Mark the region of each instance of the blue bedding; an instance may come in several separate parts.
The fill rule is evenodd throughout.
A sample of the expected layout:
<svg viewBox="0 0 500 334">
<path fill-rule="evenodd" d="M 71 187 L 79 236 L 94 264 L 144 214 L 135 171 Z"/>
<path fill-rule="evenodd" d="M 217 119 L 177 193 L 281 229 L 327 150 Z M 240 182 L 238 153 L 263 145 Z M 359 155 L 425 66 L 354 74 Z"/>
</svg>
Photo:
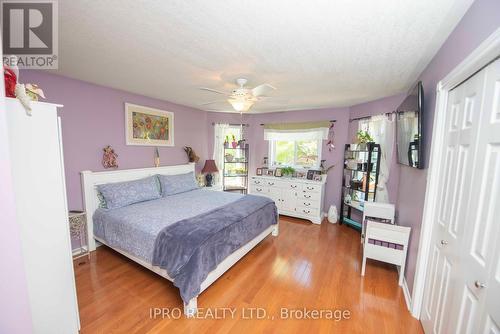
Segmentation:
<svg viewBox="0 0 500 334">
<path fill-rule="evenodd" d="M 93 217 L 94 235 L 103 240 L 110 246 L 124 251 L 147 262 L 152 263 L 155 241 L 157 236 L 165 227 L 182 220 L 212 211 L 225 205 L 236 201 L 245 195 L 226 192 L 213 191 L 204 189 L 190 191 L 114 209 L 97 209 Z"/>
<path fill-rule="evenodd" d="M 212 270 L 232 253 L 246 244 L 264 231 L 268 227 L 278 222 L 276 204 L 271 199 L 261 196 L 247 195 L 231 203 L 204 214 L 189 218 L 183 220 L 165 227 L 159 234 L 156 240 L 152 264 L 166 270 L 180 291 L 181 297 L 186 304 L 200 293 L 201 284 Z"/>
</svg>

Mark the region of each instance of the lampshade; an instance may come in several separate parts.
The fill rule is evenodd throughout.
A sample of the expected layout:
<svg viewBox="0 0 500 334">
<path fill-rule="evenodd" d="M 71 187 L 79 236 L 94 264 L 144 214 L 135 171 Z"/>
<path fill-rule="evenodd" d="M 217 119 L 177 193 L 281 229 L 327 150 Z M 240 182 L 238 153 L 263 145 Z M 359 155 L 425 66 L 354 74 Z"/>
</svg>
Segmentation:
<svg viewBox="0 0 500 334">
<path fill-rule="evenodd" d="M 253 105 L 254 103 L 254 101 L 249 100 L 245 99 L 241 99 L 237 98 L 238 99 L 231 98 L 233 99 L 228 99 L 228 102 L 231 104 L 235 111 L 242 112 L 248 111 Z"/>
<path fill-rule="evenodd" d="M 202 172 L 203 174 L 212 173 L 217 173 L 218 171 L 217 167 L 215 163 L 215 160 L 206 160 L 204 167 L 203 166 Z"/>
</svg>

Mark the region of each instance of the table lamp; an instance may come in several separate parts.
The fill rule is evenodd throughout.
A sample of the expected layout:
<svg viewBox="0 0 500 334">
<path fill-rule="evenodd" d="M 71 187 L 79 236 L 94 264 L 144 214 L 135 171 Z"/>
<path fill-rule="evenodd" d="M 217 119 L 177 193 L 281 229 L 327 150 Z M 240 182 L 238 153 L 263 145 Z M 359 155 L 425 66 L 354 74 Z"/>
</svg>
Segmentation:
<svg viewBox="0 0 500 334">
<path fill-rule="evenodd" d="M 218 172 L 218 170 L 214 160 L 206 160 L 205 164 L 202 170 L 202 173 L 205 174 L 206 184 L 207 187 L 211 187 L 213 178 L 212 174 Z"/>
</svg>

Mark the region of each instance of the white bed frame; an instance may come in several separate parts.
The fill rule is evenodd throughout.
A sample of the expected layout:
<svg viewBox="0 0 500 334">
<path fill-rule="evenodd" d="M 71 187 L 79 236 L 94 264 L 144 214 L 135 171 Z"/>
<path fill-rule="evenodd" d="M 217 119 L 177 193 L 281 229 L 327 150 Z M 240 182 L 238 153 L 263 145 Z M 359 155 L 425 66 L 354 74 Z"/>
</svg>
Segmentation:
<svg viewBox="0 0 500 334">
<path fill-rule="evenodd" d="M 97 245 L 96 241 L 109 247 L 170 281 L 173 281 L 164 270 L 132 255 L 122 250 L 107 245 L 105 241 L 94 236 L 92 217 L 94 213 L 99 206 L 99 200 L 97 194 L 97 185 L 108 183 L 134 180 L 158 174 L 167 175 L 173 175 L 194 172 L 194 164 L 180 165 L 138 169 L 118 170 L 100 172 L 82 171 L 81 176 L 84 204 L 84 209 L 87 215 L 88 242 L 90 251 L 95 251 Z M 214 269 L 201 284 L 200 294 L 253 248 L 261 241 L 270 234 L 277 237 L 279 230 L 278 224 L 269 227 L 252 240 L 231 254 Z M 184 314 L 188 317 L 194 316 L 197 312 L 197 296 L 184 305 Z"/>
</svg>

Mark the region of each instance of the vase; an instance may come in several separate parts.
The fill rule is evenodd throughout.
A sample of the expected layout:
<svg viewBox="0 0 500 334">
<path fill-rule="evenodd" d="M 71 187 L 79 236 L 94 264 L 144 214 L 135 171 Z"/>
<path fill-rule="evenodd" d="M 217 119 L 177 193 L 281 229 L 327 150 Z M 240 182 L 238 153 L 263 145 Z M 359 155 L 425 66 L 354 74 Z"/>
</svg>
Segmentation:
<svg viewBox="0 0 500 334">
<path fill-rule="evenodd" d="M 232 143 L 232 148 L 235 148 L 233 149 L 237 148 L 238 144 L 238 142 L 234 141 Z"/>
</svg>

